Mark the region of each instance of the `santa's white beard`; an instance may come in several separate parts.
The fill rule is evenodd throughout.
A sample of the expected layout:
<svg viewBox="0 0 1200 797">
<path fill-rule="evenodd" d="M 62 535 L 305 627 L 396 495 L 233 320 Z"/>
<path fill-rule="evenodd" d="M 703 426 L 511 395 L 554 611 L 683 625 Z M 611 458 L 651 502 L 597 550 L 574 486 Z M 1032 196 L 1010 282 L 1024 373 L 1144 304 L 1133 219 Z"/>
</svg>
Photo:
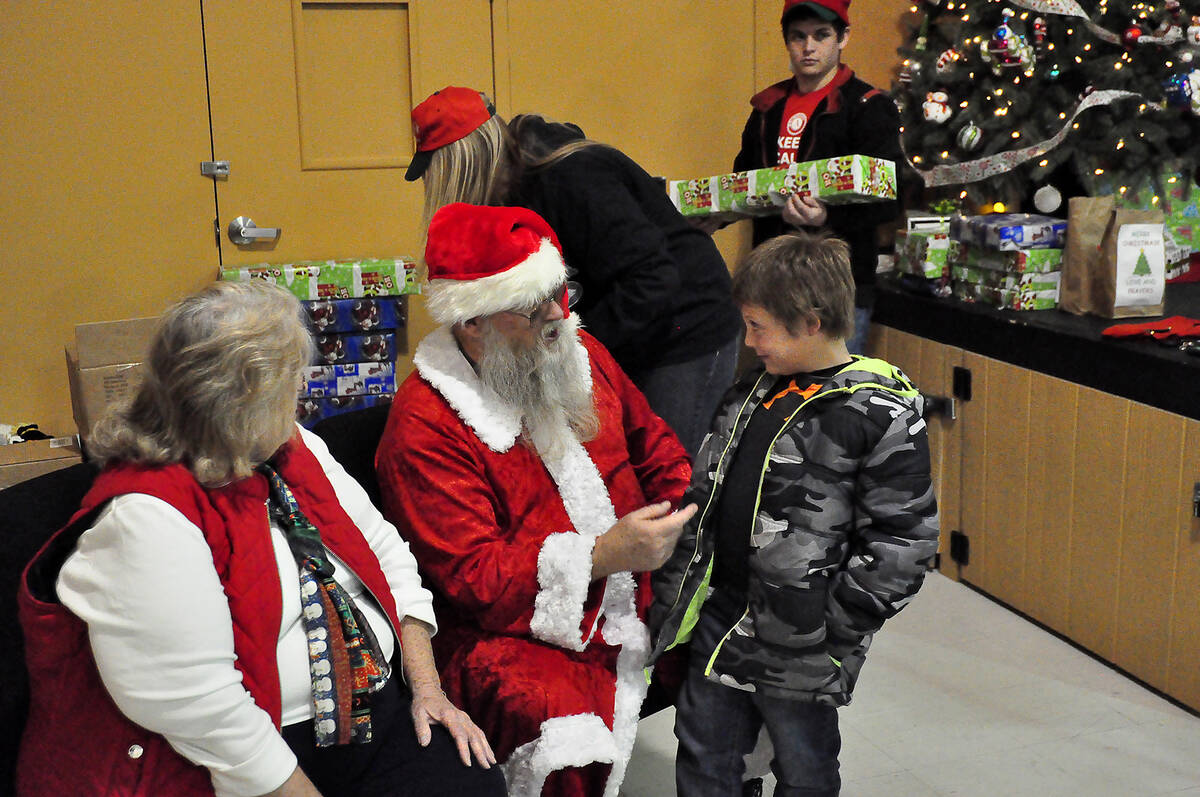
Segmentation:
<svg viewBox="0 0 1200 797">
<path fill-rule="evenodd" d="M 579 441 L 592 440 L 598 433 L 599 424 L 589 380 L 585 369 L 589 367 L 588 358 L 580 352 L 577 317 L 573 315 L 565 319 L 544 324 L 540 339 L 532 346 L 506 339 L 489 321 L 484 324 L 484 353 L 479 362 L 480 379 L 505 401 L 519 410 L 523 419 L 526 441 L 544 456 L 556 456 L 570 440 L 562 438 L 568 435 Z M 549 338 L 556 330 L 557 337 Z"/>
</svg>

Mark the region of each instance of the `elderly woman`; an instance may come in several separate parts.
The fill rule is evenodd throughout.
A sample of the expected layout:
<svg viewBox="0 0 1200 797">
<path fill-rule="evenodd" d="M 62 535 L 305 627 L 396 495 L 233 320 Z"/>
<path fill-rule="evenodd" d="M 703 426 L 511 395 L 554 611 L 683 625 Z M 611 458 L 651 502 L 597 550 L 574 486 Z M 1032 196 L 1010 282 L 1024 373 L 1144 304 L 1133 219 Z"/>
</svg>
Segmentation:
<svg viewBox="0 0 1200 797">
<path fill-rule="evenodd" d="M 724 393 L 733 381 L 741 322 L 730 296 L 730 275 L 711 237 L 688 223 L 673 206 L 662 185 L 622 152 L 586 139 L 578 126 L 548 122 L 537 114 L 522 115 L 505 124 L 485 96 L 468 88 L 445 87 L 412 111 L 418 150 L 405 178 L 424 178 L 426 227 L 437 209 L 455 202 L 526 207 L 540 214 L 557 234 L 566 262 L 582 290 L 575 307 L 589 332 L 603 344 L 646 397 L 652 409 L 676 432 L 688 453 L 694 456 Z"/>
<path fill-rule="evenodd" d="M 316 437 L 294 425 L 300 372 L 313 348 L 296 299 L 270 284 L 217 283 L 170 308 L 160 321 L 145 367 L 145 380 L 131 406 L 105 418 L 93 432 L 88 453 L 105 465 L 78 513 L 38 554 L 22 578 L 21 609 L 31 683 L 31 707 L 17 768 L 21 795 L 503 795 L 503 779 L 484 734 L 442 694 L 429 643 L 436 621 L 408 547 Z"/>
</svg>

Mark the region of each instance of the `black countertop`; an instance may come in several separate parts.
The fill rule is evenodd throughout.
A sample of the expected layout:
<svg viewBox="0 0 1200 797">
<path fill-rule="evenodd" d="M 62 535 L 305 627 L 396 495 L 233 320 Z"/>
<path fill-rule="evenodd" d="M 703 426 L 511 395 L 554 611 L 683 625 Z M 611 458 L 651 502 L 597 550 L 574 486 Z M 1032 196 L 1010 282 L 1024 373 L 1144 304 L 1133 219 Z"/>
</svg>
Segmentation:
<svg viewBox="0 0 1200 797">
<path fill-rule="evenodd" d="M 873 322 L 1122 397 L 1200 421 L 1200 356 L 1182 351 L 1177 345 L 1167 345 L 1147 338 L 1130 340 L 1103 338 L 1100 332 L 1113 324 L 1147 322 L 1152 318 L 1109 319 L 1073 315 L 1062 310 L 1014 311 L 923 295 L 904 286 L 896 276 L 879 276 Z M 1179 315 L 1200 319 L 1200 282 L 1167 285 L 1165 300 L 1165 316 Z"/>
</svg>

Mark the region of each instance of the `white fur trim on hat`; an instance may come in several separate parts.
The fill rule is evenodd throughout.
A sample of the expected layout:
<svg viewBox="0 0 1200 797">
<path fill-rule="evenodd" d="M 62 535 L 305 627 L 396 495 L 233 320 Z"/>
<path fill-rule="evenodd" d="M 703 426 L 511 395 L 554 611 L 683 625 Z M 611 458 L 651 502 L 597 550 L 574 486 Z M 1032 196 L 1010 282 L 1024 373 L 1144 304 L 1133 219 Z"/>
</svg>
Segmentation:
<svg viewBox="0 0 1200 797">
<path fill-rule="evenodd" d="M 503 271 L 472 280 L 434 279 L 428 282 L 424 291 L 429 312 L 438 324 L 451 324 L 503 311 L 527 307 L 547 298 L 549 294 L 566 280 L 567 273 L 561 254 L 549 238 L 543 238 L 539 247 L 523 261 Z"/>
</svg>

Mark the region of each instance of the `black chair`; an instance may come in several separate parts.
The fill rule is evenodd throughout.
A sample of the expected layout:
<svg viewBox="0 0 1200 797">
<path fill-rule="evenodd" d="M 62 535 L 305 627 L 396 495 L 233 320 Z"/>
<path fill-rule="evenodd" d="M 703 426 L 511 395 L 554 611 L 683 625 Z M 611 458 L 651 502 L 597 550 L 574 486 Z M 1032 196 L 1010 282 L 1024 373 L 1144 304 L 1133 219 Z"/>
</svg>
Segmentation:
<svg viewBox="0 0 1200 797">
<path fill-rule="evenodd" d="M 376 507 L 382 510 L 381 495 L 374 464 L 375 452 L 387 421 L 390 404 L 382 404 L 330 417 L 317 422 L 310 430 L 324 441 L 335 460 L 355 479 L 361 484 Z"/>
<path fill-rule="evenodd" d="M 0 571 L 0 650 L 6 651 L 0 662 L 0 716 L 6 719 L 0 726 L 0 795 L 12 795 L 15 791 L 14 778 L 17 753 L 28 710 L 28 679 L 24 661 L 23 640 L 17 616 L 17 595 L 21 573 L 43 544 L 70 519 L 94 480 L 96 472 L 89 464 L 77 464 L 0 490 L 0 529 L 7 553 Z"/>
</svg>

